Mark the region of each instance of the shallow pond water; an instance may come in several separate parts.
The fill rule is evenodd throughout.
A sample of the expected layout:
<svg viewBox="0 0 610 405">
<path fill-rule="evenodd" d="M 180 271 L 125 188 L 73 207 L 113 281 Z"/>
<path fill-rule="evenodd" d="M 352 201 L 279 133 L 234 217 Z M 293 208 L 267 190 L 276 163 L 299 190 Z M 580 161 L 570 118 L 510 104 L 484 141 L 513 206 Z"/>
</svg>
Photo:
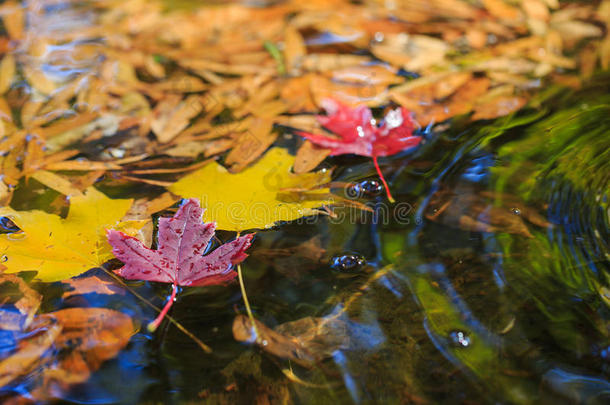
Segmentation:
<svg viewBox="0 0 610 405">
<path fill-rule="evenodd" d="M 87 382 L 72 387 L 60 399 L 68 403 L 262 403 L 342 404 L 463 403 L 610 403 L 610 291 L 609 287 L 610 75 L 595 75 L 579 91 L 555 86 L 542 90 L 526 108 L 506 117 L 472 123 L 457 117 L 449 125 L 420 131 L 425 140 L 419 149 L 381 160 L 397 203 L 388 204 L 370 158 L 350 156 L 328 158 L 322 165 L 333 169 L 334 193 L 367 205 L 370 211 L 337 206 L 334 216 L 307 217 L 258 232 L 243 268 L 246 289 L 255 317 L 266 326 L 287 332 L 306 332 L 322 358 L 301 364 L 268 353 L 272 340 L 258 346 L 234 340 L 235 315 L 246 313 L 239 285 L 182 288 L 170 315 L 214 350 L 210 355 L 168 321 L 152 334 L 143 327 L 117 357 L 104 363 Z M 43 296 L 42 312 L 81 305 L 117 309 L 143 325 L 156 315 L 134 292 L 160 307 L 171 291 L 167 285 L 137 282 L 114 286 L 116 294 L 91 293 L 61 298 L 66 288 L 62 283 L 32 283 Z M 50 206 L 59 194 L 21 181 L 10 204 L 23 210 Z M 142 196 L 158 191 L 155 185 L 117 186 L 111 175 L 95 185 L 114 198 Z M 276 143 L 294 152 L 296 137 L 286 133 Z M 30 390 L 27 380 L 6 388 L 6 396 Z M 94 269 L 83 275 L 113 281 L 103 270 Z M 50 19 L 40 29 L 58 29 Z M 88 22 L 77 19 L 62 21 L 76 25 Z M 5 234 L 16 230 L 2 222 Z M 88 69 L 83 60 L 74 69 Z"/>
</svg>

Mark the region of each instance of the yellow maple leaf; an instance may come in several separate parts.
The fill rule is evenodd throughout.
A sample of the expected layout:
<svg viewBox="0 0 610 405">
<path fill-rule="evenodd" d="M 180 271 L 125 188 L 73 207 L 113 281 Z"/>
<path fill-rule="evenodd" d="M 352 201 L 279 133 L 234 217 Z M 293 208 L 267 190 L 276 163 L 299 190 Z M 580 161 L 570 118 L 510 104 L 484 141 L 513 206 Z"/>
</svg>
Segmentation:
<svg viewBox="0 0 610 405">
<path fill-rule="evenodd" d="M 132 205 L 132 200 L 124 199 L 111 199 L 91 186 L 81 195 L 72 197 L 68 214 L 65 219 L 57 215 L 38 210 L 24 211 L 16 211 L 9 207 L 0 208 L 0 216 L 8 217 L 20 228 L 22 232 L 0 235 L 0 254 L 7 273 L 23 271 L 38 271 L 37 278 L 46 282 L 58 281 L 73 277 L 101 264 L 114 257 L 111 248 L 106 239 L 106 228 L 114 227 L 123 230 L 128 227 L 132 232 L 139 226 L 132 221 L 118 223 Z"/>
<path fill-rule="evenodd" d="M 236 174 L 229 173 L 225 167 L 213 162 L 186 176 L 169 187 L 170 191 L 185 198 L 200 198 L 202 207 L 206 208 L 203 219 L 207 222 L 216 221 L 218 229 L 236 231 L 269 227 L 278 221 L 291 221 L 301 217 L 318 213 L 316 209 L 324 205 L 333 203 L 335 199 L 331 196 L 329 188 L 316 188 L 330 182 L 330 171 L 299 174 L 291 173 L 295 158 L 282 148 L 272 148 L 254 165 Z M 290 192 L 296 189 L 307 192 Z"/>
</svg>

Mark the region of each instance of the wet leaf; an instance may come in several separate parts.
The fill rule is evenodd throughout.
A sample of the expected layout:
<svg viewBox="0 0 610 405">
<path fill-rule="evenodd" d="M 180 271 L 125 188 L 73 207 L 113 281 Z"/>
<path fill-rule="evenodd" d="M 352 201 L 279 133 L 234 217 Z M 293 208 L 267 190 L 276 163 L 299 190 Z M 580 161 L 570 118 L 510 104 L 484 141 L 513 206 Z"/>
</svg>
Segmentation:
<svg viewBox="0 0 610 405">
<path fill-rule="evenodd" d="M 91 268 L 99 266 L 113 257 L 110 245 L 106 242 L 105 229 L 115 226 L 120 228 L 127 225 L 118 222 L 131 206 L 131 200 L 110 199 L 94 188 L 88 188 L 84 194 L 72 197 L 68 215 L 65 219 L 56 215 L 37 210 L 27 211 L 16 211 L 9 207 L 0 208 L 0 215 L 9 217 L 20 228 L 21 232 L 0 235 L 0 249 L 6 257 L 4 264 L 8 273 L 33 270 L 38 272 L 37 278 L 46 282 L 63 280 L 82 273 Z"/>
<path fill-rule="evenodd" d="M 338 136 L 334 136 L 300 132 L 299 134 L 317 145 L 331 150 L 330 155 L 354 154 L 373 157 L 377 171 L 384 184 L 389 200 L 394 201 L 377 162 L 377 157 L 391 155 L 416 146 L 421 142 L 422 138 L 413 134 L 414 124 L 408 111 L 404 108 L 397 108 L 387 113 L 380 125 L 377 125 L 369 108 L 362 106 L 353 109 L 334 100 L 326 99 L 323 105 L 329 116 L 318 116 L 317 118 L 321 125 Z"/>
<path fill-rule="evenodd" d="M 113 249 L 113 254 L 126 265 L 115 272 L 121 276 L 131 280 L 141 280 L 163 282 L 183 286 L 199 286 L 222 283 L 233 279 L 237 274 L 231 270 L 231 265 L 241 262 L 248 256 L 244 252 L 250 245 L 253 234 L 243 236 L 221 246 L 203 257 L 215 232 L 215 224 L 202 222 L 203 210 L 196 199 L 190 199 L 184 203 L 172 218 L 159 218 L 158 249 L 154 250 L 148 248 L 135 238 L 115 230 L 108 230 L 108 240 Z"/>
<path fill-rule="evenodd" d="M 156 329 L 174 301 L 177 286 L 200 286 L 222 284 L 235 278 L 237 273 L 231 270 L 232 265 L 240 263 L 248 256 L 244 252 L 250 245 L 253 234 L 240 237 L 221 246 L 204 256 L 215 233 L 215 223 L 203 223 L 201 219 L 203 212 L 196 199 L 190 199 L 184 203 L 172 218 L 163 218 L 159 219 L 158 250 L 148 249 L 140 240 L 115 230 L 108 230 L 108 242 L 112 245 L 114 255 L 126 265 L 115 272 L 126 279 L 172 283 L 172 295 L 156 320 L 148 326 L 150 330 Z"/>
<path fill-rule="evenodd" d="M 72 278 L 63 282 L 69 289 L 63 293 L 62 298 L 65 300 L 73 296 L 93 293 L 109 295 L 118 294 L 125 295 L 125 290 L 117 286 L 115 282 L 95 276 L 90 276 L 86 277 L 78 277 Z"/>
<path fill-rule="evenodd" d="M 93 372 L 97 370 L 106 361 L 115 357 L 127 344 L 132 336 L 138 331 L 130 316 L 114 310 L 103 308 L 69 308 L 39 316 L 37 320 L 43 331 L 46 324 L 55 325 L 50 328 L 61 328 L 61 333 L 54 337 L 52 356 L 47 359 L 41 377 L 40 385 L 33 390 L 33 396 L 41 399 L 62 398 L 73 385 L 87 381 Z"/>
<path fill-rule="evenodd" d="M 344 322 L 333 317 L 325 318 L 318 318 L 308 317 L 280 325 L 272 330 L 259 321 L 255 319 L 258 336 L 253 336 L 254 330 L 250 319 L 243 315 L 238 315 L 233 322 L 233 335 L 237 341 L 249 343 L 256 342 L 262 349 L 271 354 L 286 359 L 291 360 L 305 367 L 311 367 L 317 362 L 329 357 L 337 350 L 349 347 L 349 340 L 347 327 Z"/>
<path fill-rule="evenodd" d="M 2 59 L 0 63 L 0 94 L 4 94 L 9 89 L 12 82 L 14 78 L 16 71 L 16 63 L 13 54 L 6 54 Z"/>
<path fill-rule="evenodd" d="M 294 172 L 298 174 L 308 172 L 314 169 L 331 153 L 331 150 L 317 146 L 312 142 L 306 139 L 305 141 L 298 150 L 295 159 L 294 168 Z"/>
<path fill-rule="evenodd" d="M 290 172 L 295 160 L 286 150 L 279 148 L 272 148 L 255 164 L 239 173 L 233 175 L 215 161 L 188 175 L 169 187 L 170 191 L 185 198 L 199 198 L 206 209 L 203 221 L 216 221 L 219 229 L 238 231 L 249 229 L 266 228 L 279 221 L 291 221 L 307 215 L 314 215 L 319 212 L 314 209 L 327 204 L 332 204 L 334 200 L 328 188 L 315 188 L 330 182 L 330 171 L 304 174 L 294 174 Z M 281 193 L 292 194 L 283 190 L 297 189 L 314 190 L 292 201 L 281 200 Z"/>
<path fill-rule="evenodd" d="M 2 316 L 0 320 L 0 328 L 4 330 L 22 330 L 28 327 L 40 306 L 42 296 L 25 283 L 20 277 L 10 274 L 0 274 L 0 285 L 4 288 L 9 287 L 12 283 L 17 289 L 3 293 L 3 304 L 10 303 L 18 310 L 20 316 L 16 317 L 10 317 L 10 322 L 7 323 L 6 317 Z M 12 297 L 15 292 L 16 297 Z M 11 322 L 15 320 L 18 322 Z"/>
</svg>

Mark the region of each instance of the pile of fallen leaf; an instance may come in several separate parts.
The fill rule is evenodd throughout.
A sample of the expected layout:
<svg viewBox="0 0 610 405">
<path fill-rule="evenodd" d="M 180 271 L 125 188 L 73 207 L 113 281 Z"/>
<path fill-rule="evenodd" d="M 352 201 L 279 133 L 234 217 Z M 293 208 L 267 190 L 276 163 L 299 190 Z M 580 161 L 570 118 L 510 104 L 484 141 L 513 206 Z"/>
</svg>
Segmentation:
<svg viewBox="0 0 610 405">
<path fill-rule="evenodd" d="M 557 0 L 425 0 L 393 1 L 367 0 L 357 3 L 348 0 L 282 1 L 260 8 L 234 3 L 167 10 L 167 2 L 144 0 L 98 0 L 88 7 L 77 1 L 35 0 L 22 3 L 7 0 L 0 7 L 3 29 L 0 33 L 0 216 L 9 218 L 14 230 L 0 235 L 0 248 L 5 273 L 35 271 L 37 279 L 46 282 L 66 280 L 115 258 L 105 232 L 110 228 L 121 232 L 125 241 L 134 236 L 146 249 L 152 243 L 152 216 L 173 206 L 182 198 L 194 198 L 206 208 L 202 220 L 216 223 L 219 229 L 238 232 L 268 228 L 277 223 L 320 213 L 333 215 L 329 205 L 340 202 L 366 208 L 332 193 L 331 171 L 317 168 L 329 155 L 353 153 L 372 157 L 383 180 L 377 159 L 417 145 L 423 140 L 411 131 L 433 127 L 457 116 L 473 121 L 497 118 L 520 110 L 538 92 L 554 82 L 576 87 L 597 69 L 610 66 L 610 1 L 561 3 Z M 46 363 L 40 382 L 41 392 L 53 384 L 81 382 L 90 374 L 73 370 L 93 370 L 121 349 L 135 330 L 131 320 L 120 312 L 97 309 L 82 313 L 75 308 L 36 316 L 40 299 L 19 278 L 4 273 L 4 281 L 18 284 L 28 299 L 12 322 L 2 322 L 2 327 L 24 335 L 17 353 L 1 361 L 3 385 Z M 16 189 L 33 185 L 59 194 L 44 210 L 17 210 L 10 207 Z M 101 180 L 109 187 L 147 187 L 147 198 L 112 199 L 93 186 Z M 87 336 L 68 358 L 56 359 L 52 353 L 64 351 L 70 333 Z M 308 363 L 318 355 L 294 353 L 283 357 Z M 297 148 L 296 155 L 276 144 L 292 137 Z M 388 134 L 402 140 L 399 148 L 378 141 Z M 158 275 L 140 279 L 181 283 Z M 351 117 L 347 128 L 342 128 L 341 113 Z M 447 214 L 447 204 L 428 218 Z M 283 340 L 260 325 L 262 333 Z M 369 107 L 384 120 L 377 124 Z M 326 107 L 329 117 L 316 117 Z M 118 332 L 106 337 L 102 329 Z"/>
</svg>

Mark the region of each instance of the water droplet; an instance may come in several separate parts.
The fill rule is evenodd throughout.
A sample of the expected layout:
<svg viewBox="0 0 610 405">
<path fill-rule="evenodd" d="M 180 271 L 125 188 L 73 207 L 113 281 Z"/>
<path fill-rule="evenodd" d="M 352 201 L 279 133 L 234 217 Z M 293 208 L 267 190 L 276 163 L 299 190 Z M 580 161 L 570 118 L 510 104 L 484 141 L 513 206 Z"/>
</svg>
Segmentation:
<svg viewBox="0 0 610 405">
<path fill-rule="evenodd" d="M 377 196 L 381 195 L 384 191 L 383 185 L 379 181 L 375 180 L 364 180 L 359 183 L 352 185 L 348 191 L 349 197 L 356 198 L 368 198 Z"/>
<path fill-rule="evenodd" d="M 1 262 L 6 262 L 8 261 L 8 257 L 5 255 L 3 255 L 0 259 Z"/>
<path fill-rule="evenodd" d="M 388 112 L 385 118 L 386 125 L 388 130 L 391 129 L 399 127 L 403 124 L 403 118 L 401 110 L 398 108 Z"/>
<path fill-rule="evenodd" d="M 359 137 L 364 137 L 365 135 L 363 128 L 361 126 L 357 126 L 357 132 Z"/>
<path fill-rule="evenodd" d="M 262 343 L 263 346 L 267 346 L 268 345 L 268 341 L 267 340 L 263 340 Z"/>
<path fill-rule="evenodd" d="M 376 32 L 374 35 L 374 40 L 377 42 L 382 42 L 384 39 L 384 34 L 381 32 Z"/>
<path fill-rule="evenodd" d="M 108 151 L 108 153 L 111 157 L 120 159 L 124 157 L 125 157 L 126 151 L 125 149 L 121 148 L 110 148 L 106 151 Z"/>
<path fill-rule="evenodd" d="M 466 334 L 466 332 L 461 331 L 457 330 L 455 331 L 451 331 L 449 334 L 449 339 L 451 344 L 456 347 L 460 347 L 462 348 L 470 346 L 471 342 L 471 341 L 470 337 Z"/>
<path fill-rule="evenodd" d="M 15 232 L 7 235 L 7 239 L 10 240 L 14 241 L 18 241 L 22 240 L 26 238 L 26 234 L 23 232 Z"/>
<path fill-rule="evenodd" d="M 521 211 L 520 209 L 515 207 L 511 209 L 511 212 L 516 215 L 521 215 Z"/>
<path fill-rule="evenodd" d="M 356 254 L 345 254 L 339 255 L 333 257 L 330 262 L 331 267 L 335 270 L 343 272 L 354 272 L 366 265 L 366 260 L 363 256 Z"/>
</svg>

